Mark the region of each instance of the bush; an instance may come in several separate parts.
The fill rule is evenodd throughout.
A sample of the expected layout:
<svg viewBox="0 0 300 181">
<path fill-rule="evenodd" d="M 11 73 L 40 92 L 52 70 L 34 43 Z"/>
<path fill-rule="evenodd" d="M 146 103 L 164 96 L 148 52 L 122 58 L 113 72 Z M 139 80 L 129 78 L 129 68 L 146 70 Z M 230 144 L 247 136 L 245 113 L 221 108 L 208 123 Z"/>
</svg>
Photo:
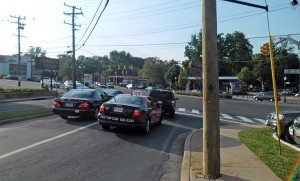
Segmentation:
<svg viewBox="0 0 300 181">
<path fill-rule="evenodd" d="M 223 98 L 230 99 L 232 98 L 232 95 L 225 93 L 220 93 L 219 96 L 219 98 Z"/>
</svg>

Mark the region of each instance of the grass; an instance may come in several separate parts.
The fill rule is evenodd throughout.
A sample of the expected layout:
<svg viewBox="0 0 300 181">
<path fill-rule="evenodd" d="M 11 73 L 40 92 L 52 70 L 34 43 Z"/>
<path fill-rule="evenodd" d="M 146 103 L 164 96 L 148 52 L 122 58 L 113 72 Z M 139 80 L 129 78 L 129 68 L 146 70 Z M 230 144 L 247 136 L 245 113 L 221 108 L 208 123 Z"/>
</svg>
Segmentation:
<svg viewBox="0 0 300 181">
<path fill-rule="evenodd" d="M 51 113 L 52 111 L 52 109 L 50 108 L 41 108 L 37 109 L 33 109 L 24 111 L 13 112 L 9 112 L 4 114 L 1 114 L 0 119 L 0 121 L 3 120 L 11 119 L 16 118 L 30 116 L 42 114 Z"/>
<path fill-rule="evenodd" d="M 48 87 L 36 89 L 28 88 L 1 88 L 0 86 L 0 93 L 5 93 L 20 92 L 25 92 L 38 91 L 42 91 L 49 90 Z"/>
<path fill-rule="evenodd" d="M 244 130 L 239 133 L 239 137 L 242 142 L 256 155 L 280 178 L 283 180 L 290 180 L 291 176 L 295 171 L 298 162 L 299 152 L 290 148 L 285 145 L 281 144 L 281 156 L 278 141 L 273 138 L 273 131 L 268 128 L 261 128 L 259 129 L 250 129 Z"/>
</svg>

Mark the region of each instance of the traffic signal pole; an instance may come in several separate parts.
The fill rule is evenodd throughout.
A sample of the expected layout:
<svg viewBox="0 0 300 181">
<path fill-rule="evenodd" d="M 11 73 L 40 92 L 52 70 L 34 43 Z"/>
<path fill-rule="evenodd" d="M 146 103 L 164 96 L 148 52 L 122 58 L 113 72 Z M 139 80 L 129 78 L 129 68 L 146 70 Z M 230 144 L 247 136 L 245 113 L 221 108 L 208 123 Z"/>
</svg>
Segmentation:
<svg viewBox="0 0 300 181">
<path fill-rule="evenodd" d="M 217 179 L 220 175 L 220 134 L 219 111 L 219 67 L 217 53 L 217 32 L 216 9 L 216 0 L 202 0 L 202 47 L 203 87 L 203 177 L 210 179 Z"/>
</svg>

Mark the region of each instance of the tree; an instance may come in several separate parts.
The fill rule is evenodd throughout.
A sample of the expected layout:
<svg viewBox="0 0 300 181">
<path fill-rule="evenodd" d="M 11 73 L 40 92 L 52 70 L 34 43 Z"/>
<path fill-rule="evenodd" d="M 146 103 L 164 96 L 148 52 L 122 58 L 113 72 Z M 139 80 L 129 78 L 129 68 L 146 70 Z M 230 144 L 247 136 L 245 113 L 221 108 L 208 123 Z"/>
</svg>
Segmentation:
<svg viewBox="0 0 300 181">
<path fill-rule="evenodd" d="M 152 62 L 153 58 L 152 57 L 145 59 L 145 63 L 143 67 L 139 72 L 139 75 L 143 76 L 144 78 L 148 78 L 149 82 L 153 84 L 161 84 L 165 85 L 166 83 L 164 77 L 165 72 L 167 72 L 168 67 L 162 64 L 153 64 Z"/>
<path fill-rule="evenodd" d="M 182 68 L 181 70 L 180 68 L 180 73 L 178 77 L 178 85 L 183 88 L 185 87 L 188 82 L 188 73 L 186 69 Z"/>
<path fill-rule="evenodd" d="M 165 75 L 164 76 L 165 81 L 169 83 L 170 84 L 170 88 L 173 86 L 171 85 L 176 83 L 175 82 L 180 73 L 180 68 L 181 70 L 180 66 L 179 66 L 175 64 L 175 65 L 170 66 L 167 71 Z"/>
<path fill-rule="evenodd" d="M 46 57 L 46 51 L 42 49 L 43 48 L 36 46 L 38 47 L 30 47 L 30 49 L 28 50 L 29 51 L 24 54 L 27 55 L 28 55 L 32 57 L 32 59 L 35 57 Z"/>
<path fill-rule="evenodd" d="M 251 70 L 250 71 L 248 67 L 243 67 L 240 72 L 239 72 L 237 76 L 238 76 L 238 80 L 245 86 L 247 85 L 251 85 L 254 81 L 254 76 Z"/>
</svg>

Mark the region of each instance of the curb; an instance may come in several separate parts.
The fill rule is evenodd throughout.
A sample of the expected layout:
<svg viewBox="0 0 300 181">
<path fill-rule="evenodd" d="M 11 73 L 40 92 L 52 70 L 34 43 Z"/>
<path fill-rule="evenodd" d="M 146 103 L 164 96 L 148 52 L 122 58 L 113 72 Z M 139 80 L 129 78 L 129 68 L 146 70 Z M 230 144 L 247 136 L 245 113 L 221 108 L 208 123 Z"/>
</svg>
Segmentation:
<svg viewBox="0 0 300 181">
<path fill-rule="evenodd" d="M 181 176 L 180 180 L 183 181 L 189 181 L 191 180 L 190 176 L 191 158 L 191 140 L 193 136 L 198 130 L 195 129 L 191 131 L 186 138 L 184 146 L 184 151 L 182 163 L 181 172 Z"/>
<path fill-rule="evenodd" d="M 297 147 L 284 141 L 281 139 L 280 140 L 281 140 L 280 143 L 282 143 L 287 146 L 299 152 L 300 152 L 300 148 Z M 279 139 L 278 138 L 276 133 L 273 133 L 273 138 L 275 138 L 278 142 Z"/>
<path fill-rule="evenodd" d="M 26 121 L 29 119 L 42 118 L 40 117 L 52 116 L 53 114 L 53 112 L 49 112 L 49 113 L 38 114 L 38 115 L 27 116 L 14 118 L 0 121 L 0 125 L 3 125 L 17 122 Z"/>
</svg>

